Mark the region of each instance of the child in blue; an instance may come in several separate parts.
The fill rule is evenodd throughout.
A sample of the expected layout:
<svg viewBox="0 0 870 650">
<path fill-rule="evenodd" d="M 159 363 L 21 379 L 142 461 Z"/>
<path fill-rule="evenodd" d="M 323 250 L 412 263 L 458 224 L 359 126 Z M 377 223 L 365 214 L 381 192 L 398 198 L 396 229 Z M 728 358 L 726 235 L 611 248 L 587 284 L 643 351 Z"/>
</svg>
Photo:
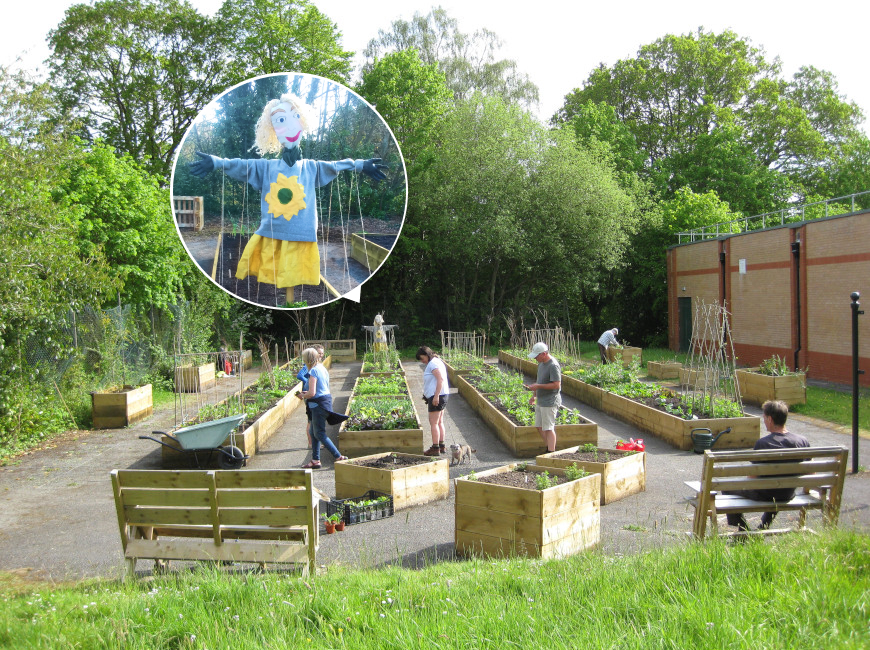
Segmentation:
<svg viewBox="0 0 870 650">
<path fill-rule="evenodd" d="M 309 370 L 307 365 L 304 362 L 296 377 L 302 382 L 302 389 L 300 393 L 297 393 L 297 397 L 304 400 L 303 393 L 307 393 L 309 386 Z M 311 419 L 311 411 L 306 401 L 306 416 L 307 418 L 306 433 L 310 447 L 313 441 L 310 433 Z M 312 346 L 318 353 L 320 361 L 323 362 L 325 350 L 321 344 L 316 344 Z"/>
</svg>

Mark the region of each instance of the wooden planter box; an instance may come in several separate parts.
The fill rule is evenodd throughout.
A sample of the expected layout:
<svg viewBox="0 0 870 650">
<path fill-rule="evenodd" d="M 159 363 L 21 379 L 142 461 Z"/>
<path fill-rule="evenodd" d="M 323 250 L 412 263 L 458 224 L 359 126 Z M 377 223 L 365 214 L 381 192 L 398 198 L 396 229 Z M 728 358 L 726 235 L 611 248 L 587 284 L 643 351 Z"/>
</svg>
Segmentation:
<svg viewBox="0 0 870 650">
<path fill-rule="evenodd" d="M 572 448 L 540 455 L 536 457 L 536 464 L 545 467 L 554 467 L 565 469 L 573 464 L 593 474 L 601 474 L 601 504 L 605 505 L 639 492 L 645 491 L 646 483 L 645 471 L 646 463 L 645 451 L 613 459 L 607 462 L 581 461 L 559 458 L 555 456 L 568 452 L 578 452 L 580 446 Z M 599 452 L 611 452 L 622 455 L 624 452 L 614 449 L 599 449 Z"/>
<path fill-rule="evenodd" d="M 691 388 L 701 388 L 706 385 L 711 386 L 713 379 L 713 372 L 708 370 L 702 371 L 684 368 L 679 369 L 679 381 L 682 386 L 687 386 Z"/>
<path fill-rule="evenodd" d="M 214 385 L 216 381 L 215 377 L 216 375 L 215 362 L 210 362 L 199 366 L 183 366 L 175 369 L 175 386 L 176 392 L 188 392 L 190 393 L 201 392 Z"/>
<path fill-rule="evenodd" d="M 375 270 L 385 261 L 389 254 L 389 250 L 381 246 L 370 241 L 365 240 L 363 236 L 356 233 L 351 233 L 351 257 L 365 266 L 371 271 Z"/>
<path fill-rule="evenodd" d="M 737 369 L 736 374 L 739 390 L 743 401 L 759 405 L 768 400 L 781 400 L 790 405 L 806 403 L 806 377 L 804 373 L 782 376 L 771 376 L 758 373 L 756 368 L 749 369 Z"/>
<path fill-rule="evenodd" d="M 546 451 L 546 446 L 535 426 L 518 426 L 504 415 L 478 391 L 462 375 L 457 375 L 455 384 L 460 394 L 496 433 L 499 438 L 517 457 L 532 457 Z M 590 421 L 584 424 L 556 425 L 557 450 L 587 443 L 598 444 L 598 425 Z"/>
<path fill-rule="evenodd" d="M 499 361 L 512 368 L 531 376 L 536 377 L 537 373 L 537 361 L 525 359 L 515 356 L 504 351 L 500 350 L 498 354 Z"/>
<path fill-rule="evenodd" d="M 610 361 L 621 361 L 624 366 L 628 367 L 635 358 L 642 364 L 642 348 L 629 346 L 629 347 L 618 348 L 610 347 L 607 348 L 607 356 Z"/>
<path fill-rule="evenodd" d="M 97 429 L 125 427 L 140 421 L 153 414 L 152 384 L 146 384 L 139 387 L 126 386 L 119 390 L 115 391 L 91 393 L 92 401 L 92 413 L 93 427 Z"/>
<path fill-rule="evenodd" d="M 686 420 L 574 379 L 563 377 L 562 390 L 598 410 L 602 411 L 657 437 L 682 450 L 692 450 L 693 446 L 690 435 L 692 429 L 707 427 L 715 434 L 730 426 L 733 431 L 724 435 L 717 441 L 715 449 L 738 448 L 753 447 L 760 436 L 761 428 L 761 418 L 754 416 L 747 416 L 732 418 L 713 418 L 694 420 Z"/>
<path fill-rule="evenodd" d="M 340 443 L 340 449 L 343 454 L 353 458 L 381 453 L 398 452 L 409 454 L 417 454 L 424 448 L 423 431 L 419 424 L 420 420 L 415 403 L 410 395 L 404 396 L 410 400 L 418 426 L 411 429 L 350 431 L 346 429 L 346 421 L 342 423 L 339 429 Z M 352 396 L 347 407 L 346 414 L 350 414 L 352 405 L 356 399 L 365 399 L 369 396 Z M 405 384 L 407 389 L 407 380 Z"/>
<path fill-rule="evenodd" d="M 336 361 L 356 361 L 357 357 L 355 339 L 346 339 L 342 340 L 322 340 L 294 341 L 294 355 L 299 356 L 304 348 L 318 344 L 322 345 L 330 357 L 334 357 Z"/>
<path fill-rule="evenodd" d="M 354 498 L 372 489 L 392 495 L 395 510 L 447 498 L 449 490 L 449 464 L 447 459 L 432 459 L 418 454 L 396 454 L 401 457 L 423 458 L 428 462 L 391 470 L 360 466 L 348 461 L 336 461 L 335 466 L 335 484 L 336 498 Z M 362 456 L 361 459 L 375 459 L 391 456 L 390 452 Z"/>
<path fill-rule="evenodd" d="M 447 368 L 448 381 L 452 387 L 456 384 L 456 376 L 470 374 L 473 370 L 465 369 L 458 369 L 452 366 L 444 360 L 445 367 Z"/>
<path fill-rule="evenodd" d="M 463 477 L 455 481 L 455 552 L 464 555 L 482 555 L 499 557 L 517 555 L 545 558 L 566 557 L 596 546 L 600 540 L 600 480 L 597 475 L 587 477 L 540 491 L 483 483 Z M 476 474 L 480 477 L 514 470 L 516 463 Z M 527 470 L 564 474 L 563 469 L 528 466 Z"/>
<path fill-rule="evenodd" d="M 575 398 L 597 410 L 602 410 L 602 404 L 604 395 L 607 391 L 600 388 L 584 382 L 574 377 L 563 374 L 561 391 L 565 394 Z"/>
<path fill-rule="evenodd" d="M 647 372 L 649 377 L 662 380 L 669 379 L 678 379 L 682 368 L 682 364 L 678 362 L 659 362 L 647 361 Z"/>
<path fill-rule="evenodd" d="M 403 364 L 399 360 L 399 368 L 395 370 L 386 372 L 363 372 L 361 371 L 359 376 L 362 377 L 376 375 L 387 375 L 398 374 L 405 375 L 405 370 Z"/>
</svg>

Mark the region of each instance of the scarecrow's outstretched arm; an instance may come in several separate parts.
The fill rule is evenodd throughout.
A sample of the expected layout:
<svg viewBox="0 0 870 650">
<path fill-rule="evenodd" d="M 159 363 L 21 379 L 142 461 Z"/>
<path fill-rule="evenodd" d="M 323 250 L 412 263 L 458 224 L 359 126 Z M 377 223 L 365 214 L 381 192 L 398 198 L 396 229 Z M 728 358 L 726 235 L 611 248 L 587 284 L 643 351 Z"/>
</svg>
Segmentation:
<svg viewBox="0 0 870 650">
<path fill-rule="evenodd" d="M 215 167 L 212 157 L 208 154 L 202 152 L 196 151 L 195 154 L 201 158 L 193 162 L 189 163 L 189 170 L 194 177 L 203 178 L 213 171 Z"/>
<path fill-rule="evenodd" d="M 382 160 L 381 158 L 373 158 L 364 161 L 362 172 L 377 182 L 378 181 L 386 179 L 386 174 L 380 170 L 390 168 L 385 164 L 381 164 Z"/>
</svg>

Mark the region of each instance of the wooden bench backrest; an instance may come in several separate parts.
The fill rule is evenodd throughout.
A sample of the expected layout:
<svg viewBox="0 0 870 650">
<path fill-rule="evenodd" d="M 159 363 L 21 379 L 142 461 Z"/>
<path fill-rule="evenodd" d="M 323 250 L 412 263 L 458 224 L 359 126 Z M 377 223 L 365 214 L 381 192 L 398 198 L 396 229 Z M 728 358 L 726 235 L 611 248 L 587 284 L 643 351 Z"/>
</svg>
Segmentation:
<svg viewBox="0 0 870 650">
<path fill-rule="evenodd" d="M 126 549 L 127 525 L 147 526 L 159 528 L 210 526 L 215 543 L 221 544 L 221 527 L 246 526 L 308 526 L 312 541 L 316 538 L 317 525 L 311 470 L 112 470 L 112 477 L 118 518 L 123 543 Z"/>
</svg>

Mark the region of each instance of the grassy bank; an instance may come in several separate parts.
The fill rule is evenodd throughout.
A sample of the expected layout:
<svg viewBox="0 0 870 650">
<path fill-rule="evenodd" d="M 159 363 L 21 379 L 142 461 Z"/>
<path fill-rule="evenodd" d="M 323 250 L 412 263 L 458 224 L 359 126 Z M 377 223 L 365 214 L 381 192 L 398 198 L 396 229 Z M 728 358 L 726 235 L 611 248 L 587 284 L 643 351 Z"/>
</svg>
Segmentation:
<svg viewBox="0 0 870 650">
<path fill-rule="evenodd" d="M 205 570 L 124 584 L 96 582 L 69 587 L 14 593 L 8 585 L 0 596 L 0 646 L 11 648 L 354 648 L 620 648 L 866 648 L 870 642 L 870 536 L 841 531 L 814 537 L 796 535 L 732 546 L 719 543 L 693 544 L 626 558 L 588 554 L 561 561 L 504 560 L 444 563 L 417 571 L 392 568 L 379 571 L 332 570 L 312 580 L 279 573 L 233 575 Z"/>
</svg>

